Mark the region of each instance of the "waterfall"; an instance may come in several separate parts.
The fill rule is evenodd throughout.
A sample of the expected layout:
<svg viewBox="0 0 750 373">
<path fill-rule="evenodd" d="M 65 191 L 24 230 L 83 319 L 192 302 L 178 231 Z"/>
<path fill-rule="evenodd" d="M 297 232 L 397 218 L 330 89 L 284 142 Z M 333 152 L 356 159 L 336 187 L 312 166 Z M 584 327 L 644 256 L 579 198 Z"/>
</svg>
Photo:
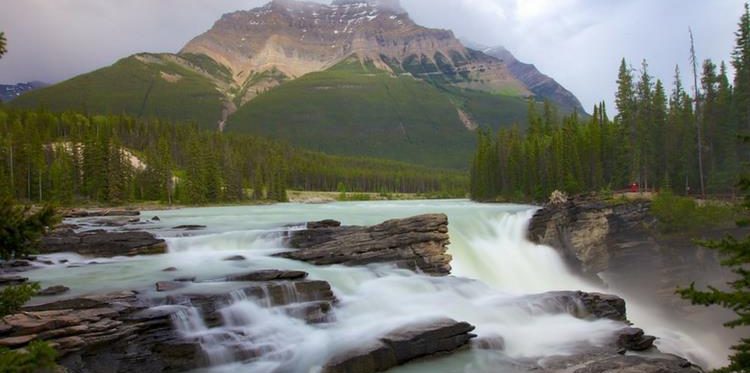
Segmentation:
<svg viewBox="0 0 750 373">
<path fill-rule="evenodd" d="M 576 308 L 535 294 L 556 290 L 606 291 L 573 275 L 555 249 L 527 241 L 526 230 L 535 210 L 532 206 L 477 204 L 466 201 L 395 201 L 308 205 L 288 205 L 172 210 L 143 214 L 160 216 L 161 221 L 148 227 L 168 240 L 169 255 L 116 259 L 105 266 L 55 267 L 35 272 L 32 280 L 50 284 L 66 283 L 84 293 L 100 290 L 102 284 L 115 283 L 127 289 L 153 289 L 154 281 L 168 281 L 179 276 L 194 276 L 203 281 L 265 269 L 301 270 L 309 273 L 309 279 L 328 281 L 337 297 L 330 322 L 309 324 L 299 318 L 305 312 L 285 304 L 305 301 L 291 284 L 280 281 L 250 293 L 239 287 L 256 285 L 216 282 L 191 283 L 184 294 L 208 293 L 225 295 L 209 316 L 189 304 L 182 304 L 172 319 L 176 330 L 188 339 L 200 343 L 215 371 L 274 372 L 307 372 L 323 366 L 330 358 L 353 347 L 373 342 L 389 332 L 430 318 L 445 317 L 474 324 L 484 347 L 505 346 L 502 353 L 471 349 L 432 365 L 421 361 L 409 365 L 408 372 L 496 372 L 498 365 L 514 359 L 537 359 L 580 352 L 582 347 L 604 344 L 623 325 L 610 320 L 587 321 L 575 318 Z M 291 223 L 335 218 L 347 225 L 372 225 L 393 218 L 440 212 L 449 214 L 453 276 L 434 278 L 386 265 L 361 267 L 317 266 L 271 256 L 284 249 L 281 231 Z M 656 343 L 665 351 L 689 357 L 698 362 L 717 357 L 695 340 L 713 344 L 713 339 L 689 333 L 674 321 L 639 304 L 638 299 L 627 299 L 629 318 L 646 332 L 661 337 Z M 180 232 L 169 228 L 182 224 L 206 224 L 206 231 Z M 242 256 L 246 260 L 226 261 L 230 256 Z M 172 266 L 179 272 L 161 271 Z"/>
<path fill-rule="evenodd" d="M 471 230 L 469 234 L 461 232 L 457 234 L 461 239 L 458 247 L 452 247 L 451 251 L 459 262 L 455 274 L 477 279 L 496 289 L 519 294 L 525 294 L 559 290 L 581 290 L 607 293 L 608 289 L 590 283 L 572 273 L 556 250 L 547 246 L 534 244 L 527 239 L 528 225 L 535 212 L 535 208 L 520 212 L 483 216 L 472 220 L 471 224 L 481 228 Z M 629 320 L 649 333 L 660 337 L 655 344 L 664 352 L 681 355 L 703 366 L 719 367 L 725 363 L 722 354 L 713 347 L 717 344 L 703 342 L 714 337 L 697 332 L 691 334 L 683 331 L 687 325 L 681 325 L 656 307 L 643 304 L 637 299 L 626 298 Z"/>
</svg>

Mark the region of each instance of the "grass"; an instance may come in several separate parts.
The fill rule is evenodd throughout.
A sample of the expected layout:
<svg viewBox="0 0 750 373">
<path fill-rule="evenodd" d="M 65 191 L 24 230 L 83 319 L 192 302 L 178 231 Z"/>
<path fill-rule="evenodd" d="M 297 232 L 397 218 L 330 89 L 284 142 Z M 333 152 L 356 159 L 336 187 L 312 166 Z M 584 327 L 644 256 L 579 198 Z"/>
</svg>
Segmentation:
<svg viewBox="0 0 750 373">
<path fill-rule="evenodd" d="M 665 233 L 690 232 L 709 228 L 713 228 L 731 225 L 734 222 L 740 217 L 736 208 L 729 204 L 718 202 L 707 201 L 701 204 L 693 198 L 677 196 L 668 191 L 663 191 L 656 196 L 653 200 L 651 210 L 658 221 L 658 228 Z"/>
<path fill-rule="evenodd" d="M 173 121 L 194 122 L 205 128 L 215 128 L 221 118 L 222 106 L 222 97 L 210 80 L 199 74 L 175 63 L 164 60 L 163 64 L 143 62 L 134 56 L 120 60 L 111 66 L 82 75 L 56 85 L 27 93 L 12 101 L 10 105 L 16 107 L 34 109 L 41 107 L 51 111 L 77 110 L 88 113 L 107 114 L 128 114 L 140 117 L 155 117 Z M 162 72 L 181 77 L 177 82 L 170 82 L 162 78 Z"/>
</svg>

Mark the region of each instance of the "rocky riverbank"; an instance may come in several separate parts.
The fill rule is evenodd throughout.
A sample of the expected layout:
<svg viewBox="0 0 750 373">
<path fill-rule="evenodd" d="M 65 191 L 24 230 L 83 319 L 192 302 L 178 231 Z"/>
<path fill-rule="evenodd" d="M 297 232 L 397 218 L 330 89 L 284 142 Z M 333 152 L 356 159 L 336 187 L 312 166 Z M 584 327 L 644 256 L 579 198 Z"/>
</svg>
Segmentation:
<svg viewBox="0 0 750 373">
<path fill-rule="evenodd" d="M 290 318 L 312 330 L 324 330 L 337 327 L 346 297 L 324 280 L 312 277 L 306 271 L 271 269 L 227 273 L 219 278 L 197 279 L 197 275 L 174 266 L 158 270 L 161 277 L 179 271 L 180 278 L 154 283 L 151 289 L 131 289 L 110 293 L 69 297 L 25 307 L 22 312 L 4 317 L 0 322 L 0 347 L 20 349 L 37 340 L 47 341 L 61 353 L 60 364 L 70 372 L 181 372 L 227 362 L 255 363 L 268 357 L 288 354 L 283 344 L 251 343 L 267 337 L 264 323 L 275 321 L 249 318 L 242 307 L 259 307 L 278 317 Z M 306 223 L 306 229 L 290 229 L 284 232 L 284 242 L 290 249 L 279 256 L 320 265 L 340 264 L 350 266 L 389 264 L 434 276 L 416 276 L 437 283 L 467 284 L 473 281 L 449 276 L 451 256 L 446 253 L 449 238 L 447 217 L 441 213 L 391 220 L 369 227 L 345 227 L 333 220 Z M 582 344 L 576 354 L 535 359 L 521 359 L 513 362 L 527 371 L 570 372 L 596 372 L 608 369 L 633 370 L 648 372 L 700 372 L 698 368 L 681 358 L 660 353 L 653 345 L 655 338 L 628 323 L 625 301 L 617 296 L 571 291 L 522 296 L 511 302 L 518 313 L 567 315 L 593 322 L 604 320 L 618 326 L 605 340 Z M 465 320 L 440 317 L 405 318 L 398 326 L 391 325 L 324 358 L 322 372 L 381 372 L 414 360 L 437 357 L 471 349 L 504 353 L 507 335 L 475 333 L 475 326 Z M 160 239 L 135 232 L 100 231 L 78 232 L 70 227 L 63 227 L 44 239 L 47 252 L 72 251 L 89 256 L 161 255 L 167 248 Z M 237 256 L 235 261 L 222 261 L 241 269 L 251 260 Z M 276 371 L 298 371 L 283 364 Z M 507 301 L 497 306 L 499 311 L 508 306 Z M 648 352 L 634 357 L 627 352 Z"/>
<path fill-rule="evenodd" d="M 717 307 L 694 306 L 676 294 L 676 290 L 694 283 L 699 287 L 722 285 L 734 279 L 734 275 L 720 265 L 721 259 L 717 252 L 701 247 L 698 241 L 720 239 L 730 235 L 742 237 L 750 234 L 749 228 L 715 229 L 665 234 L 658 229 L 658 219 L 651 213 L 649 201 L 619 201 L 615 203 L 592 196 L 579 196 L 557 203 L 547 204 L 537 211 L 529 224 L 528 236 L 531 241 L 555 248 L 565 260 L 569 269 L 629 299 L 637 299 L 653 313 L 667 317 L 671 323 L 666 329 L 678 328 L 694 335 L 710 336 L 712 340 L 705 345 L 720 356 L 728 353 L 729 349 L 746 331 L 722 328 L 720 325 L 735 317 L 730 311 Z M 706 366 L 710 363 L 697 356 L 690 356 L 695 361 Z"/>
</svg>

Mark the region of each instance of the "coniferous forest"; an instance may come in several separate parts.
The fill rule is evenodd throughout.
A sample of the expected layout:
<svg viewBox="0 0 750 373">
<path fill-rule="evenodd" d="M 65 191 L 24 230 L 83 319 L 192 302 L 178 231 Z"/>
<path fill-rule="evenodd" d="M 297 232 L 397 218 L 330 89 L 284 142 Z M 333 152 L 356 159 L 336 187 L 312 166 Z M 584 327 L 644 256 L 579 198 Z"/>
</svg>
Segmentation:
<svg viewBox="0 0 750 373">
<path fill-rule="evenodd" d="M 295 149 L 285 144 L 250 135 L 228 135 L 199 129 L 194 125 L 169 123 L 155 119 L 138 119 L 126 116 L 90 116 L 73 112 L 58 114 L 42 111 L 21 111 L 0 108 L 0 196 L 28 202 L 52 202 L 65 205 L 84 202 L 111 204 L 122 204 L 140 201 L 187 204 L 229 203 L 252 199 L 259 200 L 286 201 L 286 189 L 333 191 L 342 183 L 351 192 L 410 193 L 463 195 L 468 181 L 462 172 L 437 170 L 388 161 L 339 157 Z"/>
<path fill-rule="evenodd" d="M 750 15 L 746 7 L 736 34 L 736 44 L 730 65 L 709 60 L 689 66 L 688 73 L 676 66 L 671 87 L 650 74 L 646 60 L 636 69 L 623 59 L 617 76 L 616 115 L 611 116 L 604 103 L 595 106 L 591 117 L 576 113 L 561 117 L 550 104 L 530 103 L 527 127 L 516 126 L 493 133 L 483 129 L 479 132 L 478 146 L 471 167 L 471 195 L 474 200 L 544 200 L 554 189 L 573 194 L 593 191 L 625 189 L 636 183 L 641 191 L 669 189 L 681 195 L 734 195 L 741 165 L 750 160 L 750 153 L 740 145 L 739 136 L 750 129 Z M 730 79 L 730 68 L 735 74 Z"/>
</svg>

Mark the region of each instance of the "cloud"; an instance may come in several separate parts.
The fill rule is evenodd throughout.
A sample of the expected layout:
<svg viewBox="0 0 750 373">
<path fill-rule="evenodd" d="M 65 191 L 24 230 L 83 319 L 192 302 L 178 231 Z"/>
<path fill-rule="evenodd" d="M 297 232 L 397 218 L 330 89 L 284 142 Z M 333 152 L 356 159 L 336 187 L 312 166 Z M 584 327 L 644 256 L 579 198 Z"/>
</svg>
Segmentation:
<svg viewBox="0 0 750 373">
<path fill-rule="evenodd" d="M 670 83 L 674 65 L 679 63 L 686 72 L 688 53 L 687 27 L 693 26 L 700 58 L 728 59 L 733 45 L 733 36 L 744 0 L 703 1 L 693 0 L 401 0 L 402 5 L 418 23 L 431 27 L 452 29 L 459 37 L 486 45 L 504 45 L 523 61 L 533 63 L 542 71 L 553 77 L 575 93 L 588 108 L 603 98 L 612 103 L 618 63 L 623 56 L 637 66 L 643 58 L 648 59 L 652 73 Z M 261 6 L 265 0 L 0 0 L 0 26 L 9 38 L 9 54 L 0 61 L 0 83 L 39 80 L 55 82 L 108 65 L 125 56 L 139 52 L 176 52 L 189 40 L 207 29 L 224 13 Z"/>
</svg>

